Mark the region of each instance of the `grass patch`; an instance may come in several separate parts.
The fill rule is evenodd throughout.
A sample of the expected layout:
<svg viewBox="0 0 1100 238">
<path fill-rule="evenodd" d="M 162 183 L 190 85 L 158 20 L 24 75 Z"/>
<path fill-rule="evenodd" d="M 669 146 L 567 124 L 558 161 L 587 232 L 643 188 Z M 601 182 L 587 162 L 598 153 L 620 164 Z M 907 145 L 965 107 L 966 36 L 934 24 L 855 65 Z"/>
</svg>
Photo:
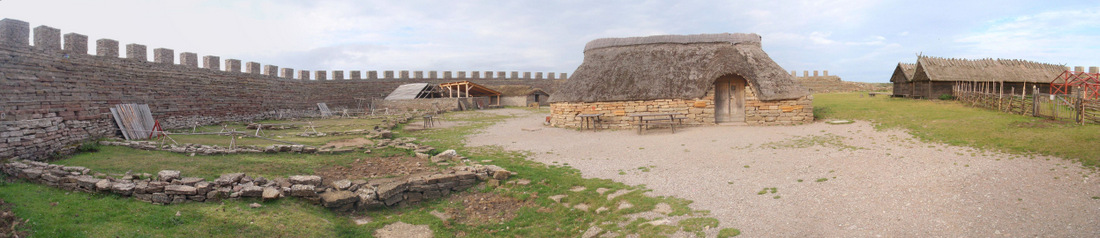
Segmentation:
<svg viewBox="0 0 1100 238">
<path fill-rule="evenodd" d="M 820 178 L 816 180 L 814 181 L 816 182 L 823 182 L 828 181 L 828 178 Z"/>
<path fill-rule="evenodd" d="M 692 202 L 678 198 L 645 196 L 645 186 L 631 186 L 605 179 L 584 179 L 578 170 L 567 166 L 546 165 L 528 160 L 529 152 L 506 151 L 498 147 L 465 147 L 464 136 L 510 117 L 484 112 L 459 112 L 445 114 L 446 120 L 462 122 L 452 127 L 427 130 L 404 131 L 400 126 L 394 131 L 397 137 L 416 137 L 420 143 L 443 149 L 453 149 L 472 160 L 500 166 L 518 173 L 514 178 L 533 181 L 527 185 L 506 184 L 495 188 L 474 188 L 463 193 L 454 193 L 447 197 L 401 208 L 386 209 L 359 214 L 339 214 L 294 198 L 287 198 L 264 203 L 264 207 L 257 209 L 247 208 L 255 199 L 229 200 L 219 203 L 187 203 L 180 205 L 159 206 L 113 195 L 71 192 L 45 186 L 20 182 L 0 184 L 0 199 L 13 203 L 16 215 L 31 219 L 30 229 L 39 237 L 173 237 L 177 236 L 306 237 L 370 237 L 376 229 L 399 221 L 417 225 L 428 225 L 437 237 L 473 236 L 512 237 L 577 237 L 590 227 L 599 226 L 610 232 L 651 237 L 668 236 L 677 231 L 719 226 L 713 218 L 672 225 L 649 225 L 645 219 L 632 220 L 625 215 L 653 210 L 659 202 L 672 206 L 671 216 L 706 216 L 709 212 L 692 210 L 687 206 Z M 310 174 L 319 167 L 345 165 L 364 156 L 409 155 L 409 151 L 393 149 L 377 150 L 370 154 L 354 153 L 330 155 L 278 154 L 250 154 L 194 156 L 158 151 L 146 151 L 114 146 L 101 146 L 99 152 L 78 154 L 54 163 L 89 167 L 99 172 L 122 173 L 128 171 L 153 173 L 165 169 L 181 170 L 184 175 L 213 179 L 226 172 L 244 172 L 254 176 L 276 177 L 297 174 Z M 455 219 L 441 220 L 431 215 L 430 211 L 446 211 L 461 207 L 462 199 L 449 199 L 469 193 L 493 193 L 529 204 L 515 210 L 515 218 L 499 222 L 465 224 Z M 561 202 L 572 204 L 585 203 L 594 209 L 600 207 L 615 208 L 624 201 L 633 204 L 632 208 L 616 209 L 598 214 L 565 207 L 547 198 L 556 194 L 569 194 Z M 597 188 L 629 192 L 608 201 L 606 194 L 596 193 Z M 368 216 L 373 222 L 360 226 L 351 222 L 353 217 Z M 591 188 L 580 192 L 569 192 L 574 185 Z M 649 165 L 638 170 L 655 168 Z"/>
<path fill-rule="evenodd" d="M 679 222 L 682 227 L 683 231 L 688 232 L 694 232 L 697 237 L 705 237 L 705 233 L 703 231 L 710 228 L 719 226 L 719 222 L 716 218 L 703 217 L 701 218 L 691 218 L 685 219 Z"/>
<path fill-rule="evenodd" d="M 782 141 L 765 143 L 760 145 L 760 148 L 765 149 L 776 149 L 799 148 L 807 148 L 815 146 L 830 147 L 837 148 L 842 151 L 845 150 L 852 150 L 865 149 L 865 148 L 844 144 L 843 141 L 848 138 L 846 137 L 829 133 L 823 135 L 797 136 L 793 138 Z"/>
<path fill-rule="evenodd" d="M 860 98 L 858 93 L 814 94 L 815 117 L 834 119 L 855 119 L 873 121 L 877 128 L 898 128 L 907 130 L 916 137 L 926 141 L 940 142 L 952 145 L 991 149 L 1020 154 L 1038 153 L 1077 160 L 1083 165 L 1093 167 L 1100 165 L 1100 143 L 1100 125 L 1091 124 L 1081 125 L 1026 116 L 1017 115 L 966 106 L 956 101 L 940 101 L 918 100 L 883 97 L 868 97 Z"/>
<path fill-rule="evenodd" d="M 726 238 L 733 237 L 737 236 L 741 234 L 741 231 L 737 229 L 731 228 L 725 228 L 721 230 L 720 230 L 717 236 L 717 238 Z"/>
</svg>

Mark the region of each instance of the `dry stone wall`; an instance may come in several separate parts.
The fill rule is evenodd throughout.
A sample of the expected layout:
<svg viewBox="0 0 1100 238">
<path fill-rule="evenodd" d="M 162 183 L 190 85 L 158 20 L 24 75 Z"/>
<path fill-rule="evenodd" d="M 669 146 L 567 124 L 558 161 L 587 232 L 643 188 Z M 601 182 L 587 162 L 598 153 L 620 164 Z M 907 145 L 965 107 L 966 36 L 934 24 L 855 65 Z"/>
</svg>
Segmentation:
<svg viewBox="0 0 1100 238">
<path fill-rule="evenodd" d="M 426 74 L 422 71 L 396 76 L 391 72 L 380 77 L 377 71 L 333 71 L 331 80 L 328 73 L 316 73 L 316 80 L 309 80 L 311 71 L 303 70 L 297 76 L 294 69 L 230 59 L 223 60 L 218 56 L 202 56 L 200 69 L 198 53 L 180 52 L 177 65 L 173 49 L 153 48 L 153 61 L 149 61 L 147 47 L 139 44 L 126 44 L 126 55 L 119 55 L 119 42 L 111 39 L 94 40 L 94 49 L 90 49 L 88 36 L 74 33 L 61 34 L 60 30 L 44 26 L 35 28 L 34 41 L 30 40 L 30 28 L 27 22 L 4 18 L 0 23 L 0 158 L 43 159 L 56 154 L 70 152 L 73 145 L 85 140 L 114 135 L 117 131 L 109 114 L 109 107 L 122 103 L 149 104 L 154 116 L 166 129 L 181 128 L 227 121 L 243 121 L 273 118 L 317 116 L 316 103 L 324 102 L 332 109 L 365 107 L 370 99 L 380 99 L 400 85 L 410 83 L 440 83 L 463 80 L 485 85 L 526 85 L 550 91 L 567 75 L 550 73 L 544 79 L 540 75 L 521 77 L 514 70 L 508 78 L 504 71 L 486 71 L 479 73 L 459 73 L 457 78 L 431 71 Z"/>
<path fill-rule="evenodd" d="M 169 170 L 159 171 L 157 175 L 141 174 L 107 175 L 82 167 L 57 165 L 34 161 L 16 161 L 0 165 L 0 171 L 29 181 L 68 190 L 95 193 L 110 193 L 156 204 L 178 204 L 188 202 L 216 202 L 223 199 L 252 198 L 271 200 L 286 197 L 297 197 L 336 211 L 346 212 L 412 204 L 425 200 L 439 198 L 452 192 L 465 190 L 476 185 L 479 180 L 506 180 L 513 173 L 497 166 L 487 165 L 458 166 L 439 172 L 397 178 L 362 180 L 343 180 L 329 181 L 319 176 L 301 175 L 270 179 L 249 176 L 244 173 L 224 174 L 212 182 L 196 177 L 182 177 L 180 171 Z"/>
<path fill-rule="evenodd" d="M 685 114 L 684 124 L 708 125 L 715 124 L 714 98 L 715 92 L 712 87 L 703 98 L 693 99 L 667 99 L 640 101 L 628 101 L 577 103 L 551 103 L 550 125 L 557 127 L 580 128 L 582 121 L 575 115 L 602 113 L 600 126 L 604 128 L 621 129 L 637 128 L 634 118 L 627 115 L 637 113 L 681 113 Z M 750 125 L 759 125 L 763 126 L 778 125 L 793 125 L 813 122 L 812 95 L 797 99 L 789 100 L 762 101 L 757 98 L 751 86 L 746 86 L 745 92 L 745 124 Z"/>
</svg>

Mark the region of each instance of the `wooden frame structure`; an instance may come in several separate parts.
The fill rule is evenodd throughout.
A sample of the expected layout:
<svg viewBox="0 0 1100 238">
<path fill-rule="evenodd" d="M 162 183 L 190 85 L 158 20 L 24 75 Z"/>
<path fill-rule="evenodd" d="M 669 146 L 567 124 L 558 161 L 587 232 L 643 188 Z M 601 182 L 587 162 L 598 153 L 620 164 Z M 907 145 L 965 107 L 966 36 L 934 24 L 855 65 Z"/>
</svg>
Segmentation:
<svg viewBox="0 0 1100 238">
<path fill-rule="evenodd" d="M 445 83 L 438 85 L 442 88 L 445 89 L 444 96 L 450 98 L 482 97 L 495 97 L 498 104 L 501 94 L 500 92 L 468 81 L 459 81 L 457 82 Z"/>
</svg>

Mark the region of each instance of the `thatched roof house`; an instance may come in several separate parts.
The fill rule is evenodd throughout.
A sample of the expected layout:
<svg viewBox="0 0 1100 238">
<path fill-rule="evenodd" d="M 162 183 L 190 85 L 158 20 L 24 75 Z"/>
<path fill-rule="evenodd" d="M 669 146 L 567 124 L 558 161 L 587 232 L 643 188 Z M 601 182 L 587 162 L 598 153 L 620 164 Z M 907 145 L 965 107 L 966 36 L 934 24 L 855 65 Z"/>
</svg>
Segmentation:
<svg viewBox="0 0 1100 238">
<path fill-rule="evenodd" d="M 802 87 L 781 67 L 773 61 L 761 48 L 761 36 L 754 34 L 725 33 L 721 34 L 686 35 L 667 35 L 644 37 L 596 39 L 588 43 L 585 48 L 585 59 L 568 81 L 560 85 L 556 93 L 551 96 L 551 102 L 582 102 L 701 98 L 713 85 L 714 81 L 721 76 L 735 74 L 749 80 L 761 100 L 794 99 L 809 95 L 809 91 Z"/>
<path fill-rule="evenodd" d="M 1004 84 L 1006 92 L 1009 88 L 1020 89 L 1032 86 L 1049 87 L 1049 83 L 1066 70 L 1065 66 L 1059 65 L 1012 59 L 982 59 L 974 60 L 920 56 L 918 60 L 914 73 L 910 81 L 913 87 L 910 96 L 929 98 L 936 98 L 942 95 L 953 95 L 952 88 L 957 82 L 979 82 Z"/>
<path fill-rule="evenodd" d="M 899 62 L 895 69 L 894 73 L 892 75 L 890 80 L 893 84 L 893 95 L 901 97 L 904 97 L 912 93 L 912 84 L 911 80 L 916 70 L 916 64 L 910 63 L 901 63 Z"/>
<path fill-rule="evenodd" d="M 812 111 L 808 112 L 811 116 L 792 116 L 794 111 L 809 107 L 809 91 L 796 82 L 790 74 L 771 59 L 761 48 L 761 37 L 755 34 L 723 33 L 695 35 L 667 35 L 643 37 L 598 39 L 587 43 L 584 52 L 584 61 L 567 81 L 560 85 L 550 99 L 552 110 L 557 103 L 558 113 L 552 112 L 551 124 L 570 126 L 571 115 L 587 111 L 588 104 L 608 104 L 598 108 L 625 108 L 621 110 L 610 110 L 611 114 L 622 116 L 632 112 L 656 112 L 658 107 L 634 107 L 633 103 L 647 106 L 649 102 L 670 103 L 676 105 L 664 105 L 664 112 L 680 110 L 667 108 L 681 107 L 684 114 L 698 124 L 744 121 L 749 124 L 796 124 L 812 119 Z M 781 112 L 767 115 L 766 108 L 778 108 L 778 105 L 791 106 L 782 110 L 790 114 L 788 118 L 781 118 Z M 617 119 L 626 125 L 629 117 L 611 118 L 613 125 Z M 765 104 L 764 111 L 755 110 Z"/>
</svg>

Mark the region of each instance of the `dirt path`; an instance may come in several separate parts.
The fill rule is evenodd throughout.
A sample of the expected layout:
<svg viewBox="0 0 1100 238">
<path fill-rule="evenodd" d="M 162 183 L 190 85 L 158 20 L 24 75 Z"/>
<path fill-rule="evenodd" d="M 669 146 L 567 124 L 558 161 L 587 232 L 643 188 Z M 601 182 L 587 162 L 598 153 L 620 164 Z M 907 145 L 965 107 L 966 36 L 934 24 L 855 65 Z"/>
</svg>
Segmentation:
<svg viewBox="0 0 1100 238">
<path fill-rule="evenodd" d="M 609 131 L 595 132 L 543 127 L 541 123 L 546 115 L 526 112 L 524 116 L 492 126 L 482 133 L 468 137 L 468 146 L 499 145 L 507 149 L 533 151 L 536 155 L 530 159 L 549 164 L 568 164 L 580 170 L 585 177 L 605 178 L 633 185 L 644 184 L 656 195 L 675 196 L 692 200 L 694 209 L 708 210 L 726 226 L 740 229 L 748 236 L 799 237 L 916 237 L 939 236 L 984 237 L 1100 237 L 1100 198 L 1100 183 L 1095 180 L 1100 175 L 1080 167 L 1079 163 L 1052 157 L 1038 156 L 1030 157 L 982 151 L 978 149 L 920 142 L 902 131 L 875 131 L 867 121 L 844 125 L 815 124 L 783 127 L 696 127 L 679 130 L 674 134 L 664 131 L 638 135 L 633 131 Z M 775 188 L 776 193 L 757 194 L 765 188 Z"/>
</svg>

